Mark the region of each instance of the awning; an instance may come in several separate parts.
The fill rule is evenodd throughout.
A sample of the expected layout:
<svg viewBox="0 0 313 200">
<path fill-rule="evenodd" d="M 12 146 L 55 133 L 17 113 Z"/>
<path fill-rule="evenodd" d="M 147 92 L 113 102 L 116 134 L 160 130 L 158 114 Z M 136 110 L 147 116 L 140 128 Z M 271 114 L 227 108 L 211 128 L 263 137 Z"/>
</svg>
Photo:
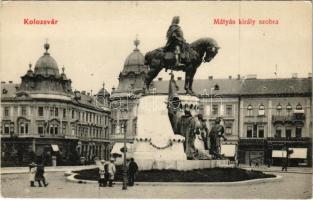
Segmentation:
<svg viewBox="0 0 313 200">
<path fill-rule="evenodd" d="M 234 157 L 236 153 L 236 145 L 226 144 L 222 145 L 221 146 L 221 154 L 224 154 L 225 157 Z"/>
<path fill-rule="evenodd" d="M 123 152 L 120 150 L 124 147 L 124 143 L 115 143 L 110 153 L 113 154 L 121 154 L 122 156 Z M 127 152 L 131 152 L 132 150 L 132 144 L 128 143 L 126 143 L 127 151 Z"/>
<path fill-rule="evenodd" d="M 295 158 L 306 159 L 307 157 L 307 148 L 290 148 L 294 151 L 292 152 L 294 153 L 290 154 L 290 158 Z"/>
<path fill-rule="evenodd" d="M 55 151 L 59 151 L 59 149 L 58 145 L 54 144 L 51 144 L 52 150 Z"/>
<path fill-rule="evenodd" d="M 291 148 L 289 149 L 294 151 L 292 152 L 294 153 L 290 154 L 289 158 L 292 159 L 298 158 L 299 159 L 306 159 L 307 157 L 307 148 Z M 285 158 L 286 156 L 286 151 L 284 150 L 273 150 L 272 153 L 272 157 L 275 158 Z"/>
<path fill-rule="evenodd" d="M 286 156 L 286 151 L 284 150 L 273 150 L 272 153 L 272 158 L 285 158 Z"/>
</svg>

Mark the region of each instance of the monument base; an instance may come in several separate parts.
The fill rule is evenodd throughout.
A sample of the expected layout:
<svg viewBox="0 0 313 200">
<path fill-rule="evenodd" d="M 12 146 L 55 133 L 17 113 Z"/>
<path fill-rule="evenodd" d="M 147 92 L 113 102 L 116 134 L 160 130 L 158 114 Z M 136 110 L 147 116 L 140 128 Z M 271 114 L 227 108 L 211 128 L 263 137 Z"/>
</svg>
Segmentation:
<svg viewBox="0 0 313 200">
<path fill-rule="evenodd" d="M 220 168 L 233 167 L 234 167 L 234 165 L 230 165 L 229 160 L 153 160 L 146 159 L 144 160 L 136 160 L 136 162 L 139 168 L 139 170 L 147 170 L 156 169 L 160 170 L 167 169 L 183 171 L 198 169 L 204 169 L 220 167 Z"/>
</svg>

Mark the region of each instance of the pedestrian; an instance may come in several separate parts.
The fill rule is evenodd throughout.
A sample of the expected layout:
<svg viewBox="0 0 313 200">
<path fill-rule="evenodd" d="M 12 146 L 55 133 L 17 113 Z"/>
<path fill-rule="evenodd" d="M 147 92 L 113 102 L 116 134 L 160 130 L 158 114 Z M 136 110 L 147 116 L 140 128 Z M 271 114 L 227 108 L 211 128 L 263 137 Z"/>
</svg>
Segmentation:
<svg viewBox="0 0 313 200">
<path fill-rule="evenodd" d="M 29 175 L 30 187 L 35 187 L 34 183 L 35 181 L 36 170 L 36 166 L 37 166 L 35 162 L 31 162 L 33 163 L 29 164 Z"/>
<path fill-rule="evenodd" d="M 109 187 L 113 187 L 114 176 L 116 172 L 116 168 L 114 162 L 115 161 L 113 157 L 112 159 L 111 157 L 110 162 L 108 165 L 109 182 Z"/>
<path fill-rule="evenodd" d="M 135 177 L 138 171 L 138 166 L 136 162 L 135 162 L 133 157 L 132 159 L 131 157 L 130 162 L 128 166 L 128 184 L 129 186 L 133 186 L 135 181 Z"/>
<path fill-rule="evenodd" d="M 104 187 L 105 179 L 105 161 L 103 160 L 100 161 L 99 170 L 99 177 L 98 184 L 99 182 L 99 187 Z"/>
<path fill-rule="evenodd" d="M 41 163 L 40 162 L 37 166 L 35 177 L 35 179 L 38 183 L 40 188 L 41 186 L 42 188 L 41 182 L 43 183 L 44 187 L 47 187 L 48 185 L 48 183 L 46 183 L 46 180 L 44 176 L 45 171 L 44 170 L 44 165 Z"/>
</svg>

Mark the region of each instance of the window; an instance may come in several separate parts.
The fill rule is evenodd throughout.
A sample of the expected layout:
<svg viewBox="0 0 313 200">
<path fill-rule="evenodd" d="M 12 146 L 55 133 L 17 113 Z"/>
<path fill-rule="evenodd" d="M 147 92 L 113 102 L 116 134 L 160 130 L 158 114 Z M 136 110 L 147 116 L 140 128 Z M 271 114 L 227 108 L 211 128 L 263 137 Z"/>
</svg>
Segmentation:
<svg viewBox="0 0 313 200">
<path fill-rule="evenodd" d="M 247 110 L 247 116 L 253 116 L 253 109 L 252 105 L 248 105 Z"/>
<path fill-rule="evenodd" d="M 231 125 L 227 125 L 225 129 L 225 134 L 230 135 L 232 134 L 232 126 Z"/>
<path fill-rule="evenodd" d="M 292 132 L 292 131 L 291 127 L 287 127 L 286 130 L 286 138 L 291 138 Z"/>
<path fill-rule="evenodd" d="M 42 125 L 38 125 L 37 130 L 39 135 L 44 134 L 44 129 Z"/>
<path fill-rule="evenodd" d="M 76 118 L 75 117 L 75 110 L 73 108 L 72 113 L 72 119 Z"/>
<path fill-rule="evenodd" d="M 252 138 L 252 126 L 250 125 L 248 126 L 247 127 L 247 136 L 248 138 Z"/>
<path fill-rule="evenodd" d="M 232 116 L 232 105 L 226 105 L 226 116 Z"/>
<path fill-rule="evenodd" d="M 264 126 L 259 126 L 258 129 L 258 137 L 260 138 L 264 138 Z"/>
<path fill-rule="evenodd" d="M 281 126 L 277 126 L 276 128 L 276 132 L 274 137 L 277 138 L 281 138 L 282 132 L 282 127 Z"/>
<path fill-rule="evenodd" d="M 296 107 L 296 110 L 302 110 L 303 108 L 301 104 L 299 102 Z"/>
<path fill-rule="evenodd" d="M 28 134 L 28 123 L 20 123 L 20 134 Z"/>
<path fill-rule="evenodd" d="M 43 116 L 43 107 L 38 107 L 38 116 Z"/>
<path fill-rule="evenodd" d="M 296 138 L 301 138 L 302 134 L 302 127 L 297 126 L 296 129 Z"/>
<path fill-rule="evenodd" d="M 50 116 L 53 117 L 54 115 L 54 108 L 50 108 Z"/>
<path fill-rule="evenodd" d="M 22 106 L 21 110 L 22 110 L 21 114 L 22 116 L 26 116 L 27 115 L 27 111 L 25 106 Z"/>
<path fill-rule="evenodd" d="M 4 110 L 4 116 L 7 116 L 5 117 L 9 116 L 9 107 L 5 107 Z"/>
<path fill-rule="evenodd" d="M 63 109 L 63 118 L 66 118 L 66 109 Z"/>
<path fill-rule="evenodd" d="M 218 115 L 218 105 L 213 105 L 212 108 L 212 114 L 214 115 Z"/>
<path fill-rule="evenodd" d="M 286 107 L 287 113 L 289 115 L 291 115 L 292 107 L 289 102 Z"/>
<path fill-rule="evenodd" d="M 259 107 L 259 111 L 258 115 L 260 116 L 264 116 L 265 114 L 265 108 L 263 104 L 262 103 Z"/>
<path fill-rule="evenodd" d="M 281 115 L 282 107 L 279 103 L 276 108 L 276 111 L 277 115 Z"/>
<path fill-rule="evenodd" d="M 58 108 L 55 108 L 55 116 L 58 117 Z"/>
<path fill-rule="evenodd" d="M 10 132 L 10 125 L 8 124 L 4 124 L 4 134 L 9 134 Z"/>
</svg>

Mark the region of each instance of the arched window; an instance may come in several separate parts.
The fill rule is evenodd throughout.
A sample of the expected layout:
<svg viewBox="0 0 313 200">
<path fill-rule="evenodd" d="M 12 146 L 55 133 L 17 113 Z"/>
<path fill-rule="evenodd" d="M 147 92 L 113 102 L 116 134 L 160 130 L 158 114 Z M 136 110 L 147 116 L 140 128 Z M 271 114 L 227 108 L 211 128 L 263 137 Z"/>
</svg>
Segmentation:
<svg viewBox="0 0 313 200">
<path fill-rule="evenodd" d="M 265 108 L 263 104 L 262 103 L 259 107 L 259 111 L 258 115 L 260 116 L 264 116 L 265 114 Z"/>
<path fill-rule="evenodd" d="M 296 107 L 296 110 L 302 110 L 303 108 L 301 104 L 299 102 Z"/>
<path fill-rule="evenodd" d="M 252 116 L 253 114 L 253 108 L 251 104 L 249 106 L 248 104 L 247 110 L 247 114 L 248 116 Z"/>
<path fill-rule="evenodd" d="M 280 103 L 276 106 L 276 109 L 277 115 L 281 115 L 282 107 Z"/>
</svg>

